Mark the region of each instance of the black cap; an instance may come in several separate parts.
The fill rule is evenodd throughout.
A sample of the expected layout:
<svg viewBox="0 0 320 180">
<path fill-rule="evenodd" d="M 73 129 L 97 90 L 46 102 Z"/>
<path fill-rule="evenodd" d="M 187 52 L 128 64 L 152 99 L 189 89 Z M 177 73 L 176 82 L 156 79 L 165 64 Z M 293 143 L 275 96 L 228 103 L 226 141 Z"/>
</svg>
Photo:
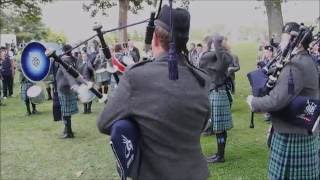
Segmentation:
<svg viewBox="0 0 320 180">
<path fill-rule="evenodd" d="M 173 20 L 173 36 L 176 42 L 178 41 L 176 40 L 182 41 L 186 43 L 189 39 L 190 19 L 190 15 L 188 11 L 184 9 L 181 8 L 177 8 L 172 10 Z M 161 9 L 158 19 L 155 20 L 155 25 L 163 28 L 169 32 L 170 30 L 170 8 L 168 5 L 164 5 Z"/>
<path fill-rule="evenodd" d="M 269 51 L 273 52 L 273 47 L 268 45 L 264 47 L 264 49 Z"/>
<path fill-rule="evenodd" d="M 290 34 L 293 30 L 296 34 L 297 33 L 299 32 L 300 25 L 298 23 L 294 22 L 289 22 L 285 24 L 282 29 L 282 33 L 286 33 Z"/>
<path fill-rule="evenodd" d="M 70 51 L 72 48 L 72 46 L 68 44 L 65 44 L 62 49 L 64 53 L 65 52 Z"/>
</svg>

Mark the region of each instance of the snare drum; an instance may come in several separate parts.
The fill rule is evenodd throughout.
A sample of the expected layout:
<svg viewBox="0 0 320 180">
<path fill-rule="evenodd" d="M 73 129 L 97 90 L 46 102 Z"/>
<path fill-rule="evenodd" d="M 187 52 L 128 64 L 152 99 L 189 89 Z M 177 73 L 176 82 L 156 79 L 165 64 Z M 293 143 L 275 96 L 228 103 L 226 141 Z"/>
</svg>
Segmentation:
<svg viewBox="0 0 320 180">
<path fill-rule="evenodd" d="M 108 81 L 110 78 L 109 74 L 106 68 L 101 68 L 103 69 L 100 69 L 96 71 L 95 70 L 96 78 L 96 82 L 100 83 L 103 82 Z"/>
<path fill-rule="evenodd" d="M 41 87 L 34 85 L 35 86 L 31 86 L 27 91 L 27 95 L 32 103 L 36 104 L 40 104 L 44 102 L 45 98 L 44 92 L 43 91 Z"/>
</svg>

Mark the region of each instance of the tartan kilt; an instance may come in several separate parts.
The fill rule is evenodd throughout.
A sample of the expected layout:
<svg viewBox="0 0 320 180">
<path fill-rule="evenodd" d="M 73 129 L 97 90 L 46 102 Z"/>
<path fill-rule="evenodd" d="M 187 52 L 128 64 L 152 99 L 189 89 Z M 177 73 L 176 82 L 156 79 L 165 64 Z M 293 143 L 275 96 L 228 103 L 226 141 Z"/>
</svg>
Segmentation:
<svg viewBox="0 0 320 180">
<path fill-rule="evenodd" d="M 320 174 L 319 145 L 318 135 L 310 136 L 294 134 L 284 134 L 274 133 L 272 138 L 270 155 L 269 160 L 269 169 L 268 171 L 269 179 L 295 179 L 299 180 L 304 179 L 304 180 L 313 179 L 320 179 Z"/>
<path fill-rule="evenodd" d="M 22 101 L 26 101 L 28 97 L 27 94 L 27 90 L 34 85 L 32 82 L 25 82 L 21 83 L 21 93 L 20 91 L 21 99 Z"/>
<path fill-rule="evenodd" d="M 78 113 L 77 98 L 77 97 L 76 93 L 70 92 L 72 93 L 60 93 L 60 91 L 58 95 L 61 108 L 61 112 L 62 116 L 70 116 L 74 114 Z"/>
<path fill-rule="evenodd" d="M 211 90 L 209 96 L 211 111 L 212 128 L 214 132 L 221 131 L 230 130 L 233 126 L 229 99 L 226 90 L 221 90 L 215 91 L 217 90 Z"/>
</svg>

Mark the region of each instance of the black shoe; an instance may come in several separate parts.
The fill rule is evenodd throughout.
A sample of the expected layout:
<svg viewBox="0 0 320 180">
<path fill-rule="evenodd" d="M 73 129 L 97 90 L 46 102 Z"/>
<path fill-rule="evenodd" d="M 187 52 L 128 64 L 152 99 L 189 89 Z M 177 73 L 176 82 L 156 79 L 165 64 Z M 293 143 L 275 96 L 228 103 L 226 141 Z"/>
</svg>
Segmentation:
<svg viewBox="0 0 320 180">
<path fill-rule="evenodd" d="M 207 157 L 206 156 L 207 161 L 211 159 L 212 159 L 216 158 L 217 154 L 217 153 L 211 156 Z"/>
<path fill-rule="evenodd" d="M 207 158 L 207 163 L 221 163 L 225 162 L 225 161 L 224 157 L 218 156 L 220 155 L 216 155 L 210 158 Z"/>
<path fill-rule="evenodd" d="M 32 113 L 33 114 L 37 114 L 40 113 L 36 110 L 33 110 Z"/>
<path fill-rule="evenodd" d="M 62 137 L 62 139 L 73 138 L 74 138 L 74 134 L 72 133 L 65 133 Z"/>
</svg>

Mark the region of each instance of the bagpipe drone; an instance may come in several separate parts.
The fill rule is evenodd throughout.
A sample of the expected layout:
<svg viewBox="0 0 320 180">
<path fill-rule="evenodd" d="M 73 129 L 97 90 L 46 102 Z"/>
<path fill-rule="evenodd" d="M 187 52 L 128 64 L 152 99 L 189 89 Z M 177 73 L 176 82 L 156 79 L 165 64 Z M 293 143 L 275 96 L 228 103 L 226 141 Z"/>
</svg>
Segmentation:
<svg viewBox="0 0 320 180">
<path fill-rule="evenodd" d="M 304 43 L 312 36 L 312 32 L 315 27 L 307 27 L 301 24 L 300 26 L 298 34 L 293 31 L 289 32 L 291 37 L 287 46 L 282 50 L 279 49 L 276 55 L 263 69 L 259 69 L 251 72 L 247 74 L 248 79 L 250 83 L 252 90 L 252 95 L 256 97 L 262 97 L 268 95 L 270 91 L 274 88 L 283 68 L 284 68 L 294 55 L 294 52 L 299 45 Z M 301 127 L 305 128 L 308 132 L 312 134 L 318 128 L 320 119 L 319 117 L 320 113 L 320 99 L 314 99 L 302 96 L 297 96 L 284 108 L 276 112 L 268 112 L 275 116 L 280 117 L 290 124 Z M 291 73 L 288 80 L 288 94 L 293 93 L 294 87 L 293 78 Z M 250 128 L 254 128 L 253 111 L 251 117 Z M 272 65 L 275 69 L 271 73 L 269 72 Z"/>
</svg>

